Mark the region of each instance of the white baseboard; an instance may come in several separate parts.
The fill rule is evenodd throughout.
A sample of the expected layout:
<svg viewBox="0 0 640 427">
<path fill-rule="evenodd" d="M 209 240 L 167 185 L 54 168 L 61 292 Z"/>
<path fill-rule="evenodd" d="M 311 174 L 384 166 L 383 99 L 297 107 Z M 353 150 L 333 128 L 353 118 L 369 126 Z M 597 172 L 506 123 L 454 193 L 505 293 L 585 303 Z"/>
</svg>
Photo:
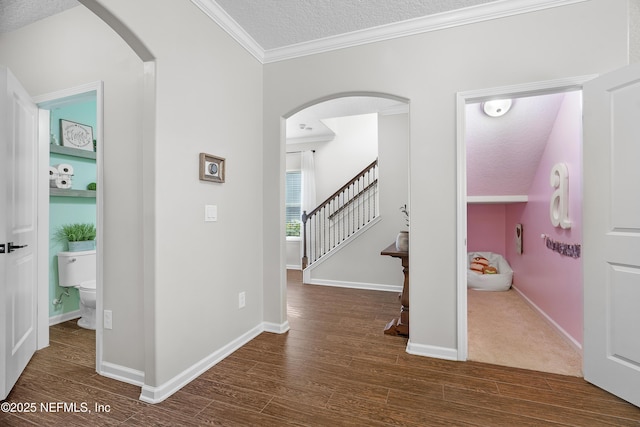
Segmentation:
<svg viewBox="0 0 640 427">
<path fill-rule="evenodd" d="M 49 317 L 49 326 L 50 326 L 62 323 L 71 320 L 76 319 L 81 317 L 81 313 L 79 309 L 74 311 L 57 315 Z"/>
<path fill-rule="evenodd" d="M 582 355 L 582 345 L 576 340 L 567 332 L 550 317 L 539 307 L 518 289 L 514 286 L 512 286 L 515 291 L 524 299 L 526 303 L 542 316 L 553 328 L 557 330 L 564 339 L 575 349 Z"/>
<path fill-rule="evenodd" d="M 102 361 L 102 368 L 99 374 L 103 376 L 137 386 L 143 386 L 144 383 L 145 373 L 142 371 Z"/>
<path fill-rule="evenodd" d="M 413 343 L 410 338 L 407 344 L 406 352 L 413 355 L 416 355 L 456 361 L 458 360 L 458 352 L 456 349 L 443 347 L 419 344 Z"/>
<path fill-rule="evenodd" d="M 291 265 L 287 264 L 286 267 L 286 269 L 291 270 L 302 270 L 302 268 L 301 264 L 297 265 Z"/>
<path fill-rule="evenodd" d="M 142 391 L 139 399 L 148 403 L 160 403 L 206 371 L 221 361 L 264 331 L 268 332 L 283 333 L 289 330 L 288 320 L 283 323 L 279 324 L 268 322 L 264 322 L 244 334 L 218 350 L 193 365 L 163 384 L 157 387 L 146 385 L 142 385 Z"/>
<path fill-rule="evenodd" d="M 280 334 L 287 332 L 290 328 L 288 321 L 283 322 L 285 323 L 279 324 L 268 322 L 263 322 L 263 331 L 268 332 Z"/>
<path fill-rule="evenodd" d="M 333 280 L 319 279 L 310 278 L 309 280 L 304 282 L 305 284 L 326 286 L 348 288 L 383 291 L 394 292 L 402 292 L 403 289 L 401 285 L 376 284 L 360 282 L 337 281 Z"/>
</svg>

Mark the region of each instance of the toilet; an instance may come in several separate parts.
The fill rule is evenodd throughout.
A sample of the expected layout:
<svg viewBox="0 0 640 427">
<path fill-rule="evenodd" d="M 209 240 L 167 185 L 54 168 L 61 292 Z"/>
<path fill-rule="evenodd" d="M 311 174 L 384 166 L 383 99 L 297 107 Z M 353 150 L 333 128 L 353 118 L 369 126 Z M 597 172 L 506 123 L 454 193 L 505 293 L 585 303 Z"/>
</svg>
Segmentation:
<svg viewBox="0 0 640 427">
<path fill-rule="evenodd" d="M 81 317 L 76 324 L 82 328 L 95 330 L 96 326 L 96 250 L 88 250 L 90 251 L 67 252 L 58 252 L 58 268 L 59 286 L 64 287 L 74 287 L 79 290 L 80 300 L 80 307 Z"/>
</svg>

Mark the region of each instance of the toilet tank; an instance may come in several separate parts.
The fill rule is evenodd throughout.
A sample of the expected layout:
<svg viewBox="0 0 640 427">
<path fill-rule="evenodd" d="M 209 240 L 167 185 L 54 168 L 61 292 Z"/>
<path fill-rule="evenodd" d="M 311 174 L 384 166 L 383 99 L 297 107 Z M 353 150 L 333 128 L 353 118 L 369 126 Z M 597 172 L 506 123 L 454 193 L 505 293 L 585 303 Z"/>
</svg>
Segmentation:
<svg viewBox="0 0 640 427">
<path fill-rule="evenodd" d="M 88 250 L 90 251 L 67 252 L 58 252 L 58 270 L 59 286 L 68 287 L 78 286 L 83 282 L 96 279 L 96 250 Z"/>
</svg>

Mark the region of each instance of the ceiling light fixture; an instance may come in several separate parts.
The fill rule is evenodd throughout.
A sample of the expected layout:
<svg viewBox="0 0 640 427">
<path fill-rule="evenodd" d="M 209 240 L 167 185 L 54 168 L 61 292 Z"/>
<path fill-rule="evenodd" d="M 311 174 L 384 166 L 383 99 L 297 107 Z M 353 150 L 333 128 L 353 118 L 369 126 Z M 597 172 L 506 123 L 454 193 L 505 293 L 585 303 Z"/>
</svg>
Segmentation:
<svg viewBox="0 0 640 427">
<path fill-rule="evenodd" d="M 510 109 L 512 105 L 512 99 L 500 99 L 496 100 L 487 101 L 482 103 L 482 108 L 485 114 L 491 117 L 500 117 L 507 113 Z"/>
</svg>

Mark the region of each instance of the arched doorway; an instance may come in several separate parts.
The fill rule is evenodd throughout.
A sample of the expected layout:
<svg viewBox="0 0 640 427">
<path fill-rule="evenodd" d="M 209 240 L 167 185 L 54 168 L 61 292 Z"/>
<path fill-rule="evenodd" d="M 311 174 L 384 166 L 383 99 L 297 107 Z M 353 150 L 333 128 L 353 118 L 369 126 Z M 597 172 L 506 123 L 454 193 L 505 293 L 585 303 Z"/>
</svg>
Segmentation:
<svg viewBox="0 0 640 427">
<path fill-rule="evenodd" d="M 392 291 L 401 291 L 402 271 L 389 260 L 381 259 L 380 250 L 387 246 L 405 226 L 399 207 L 409 203 L 408 185 L 409 105 L 406 99 L 386 94 L 365 92 L 351 92 L 326 97 L 307 103 L 285 115 L 286 124 L 283 128 L 282 149 L 285 160 L 281 173 L 284 177 L 284 217 L 287 222 L 284 266 L 288 274 L 282 277 L 295 277 L 302 282 L 304 246 L 304 223 L 294 218 L 305 211 L 309 213 L 327 201 L 329 209 L 325 239 L 329 247 L 320 250 L 325 256 L 304 268 L 304 283 L 329 286 Z M 347 183 L 357 182 L 358 174 L 374 163 L 380 168 L 375 180 L 366 177 L 352 189 L 344 190 L 349 194 L 330 201 Z M 349 218 L 344 228 L 337 219 L 351 208 L 355 218 L 364 224 L 363 231 L 358 227 L 351 228 Z M 312 159 L 313 171 L 311 172 L 314 196 L 307 198 L 309 190 L 304 188 L 304 183 L 309 183 L 308 161 L 304 161 L 305 155 Z M 287 188 L 296 186 L 302 198 L 296 206 Z M 351 196 L 364 202 L 362 218 L 357 203 L 350 204 Z M 282 296 L 286 296 L 286 278 L 282 284 Z M 308 251 L 313 251 L 311 242 L 306 242 Z M 374 204 L 377 212 L 369 216 Z M 350 249 L 343 251 L 338 250 L 348 245 Z M 348 235 L 344 242 L 340 235 Z M 352 267 L 344 268 L 345 263 Z M 371 191 L 373 185 L 379 186 Z"/>
</svg>

